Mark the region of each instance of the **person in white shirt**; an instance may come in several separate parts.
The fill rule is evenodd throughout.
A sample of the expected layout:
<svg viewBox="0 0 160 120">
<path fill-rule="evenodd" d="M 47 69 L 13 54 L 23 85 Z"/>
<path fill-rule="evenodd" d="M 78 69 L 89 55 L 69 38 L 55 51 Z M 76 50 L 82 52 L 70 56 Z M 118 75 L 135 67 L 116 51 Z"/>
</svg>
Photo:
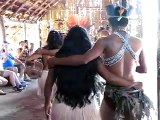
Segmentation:
<svg viewBox="0 0 160 120">
<path fill-rule="evenodd" d="M 9 78 L 9 80 L 11 84 L 13 87 L 13 88 L 15 91 L 19 91 L 19 92 L 23 90 L 26 86 L 22 85 L 17 76 L 16 73 L 10 70 L 4 70 L 3 67 L 2 63 L 3 64 L 2 62 L 4 61 L 0 60 L 0 76 L 5 78 Z M 4 82 L 4 79 L 3 80 Z"/>
</svg>

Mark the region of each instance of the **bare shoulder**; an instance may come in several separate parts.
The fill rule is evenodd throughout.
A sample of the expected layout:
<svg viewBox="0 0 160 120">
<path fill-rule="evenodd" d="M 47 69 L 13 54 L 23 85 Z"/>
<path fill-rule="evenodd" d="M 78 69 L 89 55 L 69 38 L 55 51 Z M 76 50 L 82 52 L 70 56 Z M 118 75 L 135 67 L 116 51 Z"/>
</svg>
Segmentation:
<svg viewBox="0 0 160 120">
<path fill-rule="evenodd" d="M 143 45 L 142 39 L 141 39 L 137 37 L 132 36 L 131 35 L 130 40 L 137 44 L 141 46 Z"/>
<path fill-rule="evenodd" d="M 106 37 L 102 37 L 100 38 L 95 42 L 99 44 L 103 44 L 106 39 L 109 39 Z"/>
<path fill-rule="evenodd" d="M 136 51 L 141 51 L 143 48 L 143 43 L 141 39 L 133 36 L 131 36 L 129 42 L 132 47 L 133 50 Z"/>
</svg>

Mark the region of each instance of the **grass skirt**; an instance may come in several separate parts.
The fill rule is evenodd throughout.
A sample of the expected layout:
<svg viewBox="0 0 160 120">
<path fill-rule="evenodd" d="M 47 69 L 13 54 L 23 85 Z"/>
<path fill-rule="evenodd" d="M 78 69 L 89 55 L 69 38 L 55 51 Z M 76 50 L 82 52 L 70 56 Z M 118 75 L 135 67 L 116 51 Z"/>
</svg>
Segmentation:
<svg viewBox="0 0 160 120">
<path fill-rule="evenodd" d="M 126 115 L 132 117 L 127 119 L 130 120 L 141 120 L 141 119 L 146 117 L 149 120 L 151 119 L 150 113 L 150 109 L 153 108 L 153 104 L 149 98 L 144 94 L 142 90 L 135 89 L 134 87 L 130 88 L 119 87 L 113 86 L 109 84 L 107 84 L 106 87 L 106 91 L 104 95 L 104 99 L 110 98 L 112 101 L 114 105 L 115 113 L 115 120 L 122 120 L 124 119 Z"/>
</svg>

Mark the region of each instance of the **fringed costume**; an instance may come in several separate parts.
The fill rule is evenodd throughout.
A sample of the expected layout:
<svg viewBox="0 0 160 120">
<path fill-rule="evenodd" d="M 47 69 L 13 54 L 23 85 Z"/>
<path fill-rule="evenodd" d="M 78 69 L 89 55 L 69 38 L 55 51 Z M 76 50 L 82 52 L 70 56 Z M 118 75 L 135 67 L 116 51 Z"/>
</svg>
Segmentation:
<svg viewBox="0 0 160 120">
<path fill-rule="evenodd" d="M 108 99 L 111 99 L 115 112 L 115 120 L 143 120 L 141 119 L 145 117 L 149 120 L 151 119 L 150 113 L 150 109 L 153 109 L 153 104 L 150 99 L 146 96 L 142 90 L 136 89 L 133 87 L 118 87 L 108 84 L 106 86 L 106 92 L 104 94 L 104 100 L 106 100 L 106 103 Z M 129 117 L 131 118 L 128 118 Z"/>
</svg>

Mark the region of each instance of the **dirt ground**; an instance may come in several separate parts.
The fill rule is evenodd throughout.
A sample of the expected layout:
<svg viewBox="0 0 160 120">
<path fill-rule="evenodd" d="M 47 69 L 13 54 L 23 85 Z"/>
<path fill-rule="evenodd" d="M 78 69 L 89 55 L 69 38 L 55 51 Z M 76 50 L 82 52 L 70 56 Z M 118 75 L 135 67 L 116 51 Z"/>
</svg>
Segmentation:
<svg viewBox="0 0 160 120">
<path fill-rule="evenodd" d="M 19 93 L 13 91 L 12 88 L 13 87 L 0 87 L 0 89 L 4 90 L 7 94 L 8 95 L 0 96 L 0 120 L 46 120 L 44 113 L 44 107 L 43 109 L 44 103 L 44 99 L 37 96 L 36 91 L 37 93 L 37 80 L 32 80 L 32 81 L 27 83 L 29 84 L 28 86 L 25 90 Z M 159 100 L 160 98 L 160 91 L 159 93 Z M 160 108 L 160 105 L 159 103 L 159 108 Z M 160 119 L 160 115 L 159 113 L 159 117 Z"/>
<path fill-rule="evenodd" d="M 27 88 L 23 91 L 19 93 L 13 91 L 11 87 L 0 87 L 0 89 L 4 90 L 8 94 L 3 96 L 1 94 L 0 99 L 0 120 L 46 120 L 45 118 L 43 106 L 44 106 L 44 100 L 36 95 L 37 84 L 37 80 L 32 80 L 29 84 Z"/>
</svg>

